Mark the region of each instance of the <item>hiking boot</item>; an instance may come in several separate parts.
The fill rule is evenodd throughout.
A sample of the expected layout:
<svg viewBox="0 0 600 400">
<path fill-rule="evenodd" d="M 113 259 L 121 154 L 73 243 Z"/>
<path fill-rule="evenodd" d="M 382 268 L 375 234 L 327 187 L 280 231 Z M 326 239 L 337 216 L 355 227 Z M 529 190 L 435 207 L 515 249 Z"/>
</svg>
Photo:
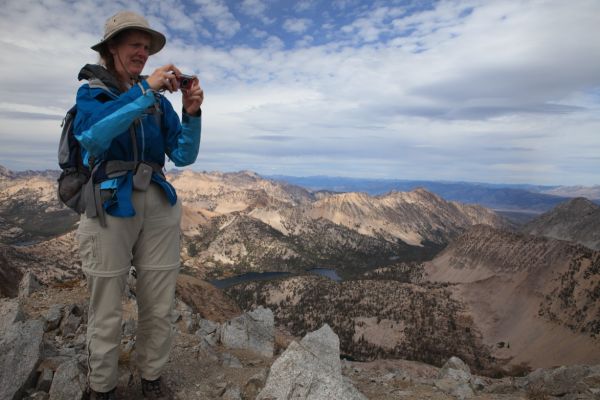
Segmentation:
<svg viewBox="0 0 600 400">
<path fill-rule="evenodd" d="M 98 392 L 91 390 L 90 393 L 89 400 L 117 400 L 116 393 L 116 388 L 108 392 Z"/>
<path fill-rule="evenodd" d="M 142 378 L 142 391 L 144 399 L 161 400 L 174 400 L 171 392 L 167 385 L 162 382 L 160 377 L 153 381 L 149 381 Z"/>
</svg>

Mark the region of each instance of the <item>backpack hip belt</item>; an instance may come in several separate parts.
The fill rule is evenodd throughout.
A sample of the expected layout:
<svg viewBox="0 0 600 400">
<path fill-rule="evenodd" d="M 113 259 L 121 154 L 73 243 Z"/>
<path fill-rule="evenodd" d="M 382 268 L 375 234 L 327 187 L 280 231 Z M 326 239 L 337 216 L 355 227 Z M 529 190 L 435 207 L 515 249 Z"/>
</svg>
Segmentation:
<svg viewBox="0 0 600 400">
<path fill-rule="evenodd" d="M 150 169 L 164 178 L 164 174 L 162 170 L 162 166 L 156 163 L 144 161 L 139 162 L 133 161 L 110 160 L 97 165 L 92 172 L 91 177 L 84 186 L 83 192 L 83 199 L 85 206 L 85 213 L 88 218 L 98 217 L 101 226 L 106 227 L 106 219 L 103 204 L 100 186 L 100 182 L 94 182 L 93 176 L 99 167 L 104 164 L 105 175 L 110 179 L 121 176 L 130 171 L 135 171 L 134 180 L 136 176 L 142 170 L 139 166 L 145 166 L 144 172 Z M 148 175 L 146 187 L 134 189 L 138 190 L 145 190 L 150 183 L 151 175 Z"/>
</svg>

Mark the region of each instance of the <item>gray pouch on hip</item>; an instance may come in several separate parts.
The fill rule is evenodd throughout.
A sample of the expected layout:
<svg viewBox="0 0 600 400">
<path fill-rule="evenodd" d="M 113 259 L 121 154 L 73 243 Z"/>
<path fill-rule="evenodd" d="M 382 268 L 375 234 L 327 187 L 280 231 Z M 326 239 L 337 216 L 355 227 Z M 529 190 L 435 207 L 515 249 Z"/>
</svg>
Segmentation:
<svg viewBox="0 0 600 400">
<path fill-rule="evenodd" d="M 135 173 L 133 177 L 133 186 L 134 190 L 142 191 L 146 191 L 150 183 L 152 175 L 153 169 L 151 166 L 145 163 L 139 163 Z"/>
</svg>

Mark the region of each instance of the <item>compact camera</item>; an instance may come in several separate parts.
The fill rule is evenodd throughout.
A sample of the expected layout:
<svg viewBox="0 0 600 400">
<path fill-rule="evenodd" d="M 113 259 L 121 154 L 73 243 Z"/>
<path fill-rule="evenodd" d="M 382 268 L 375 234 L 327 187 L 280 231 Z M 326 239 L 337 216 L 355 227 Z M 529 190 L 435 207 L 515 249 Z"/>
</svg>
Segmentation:
<svg viewBox="0 0 600 400">
<path fill-rule="evenodd" d="M 196 79 L 196 77 L 194 76 L 182 74 L 177 77 L 177 79 L 179 84 L 179 88 L 183 90 L 187 90 L 191 88 L 193 84 L 193 83 Z"/>
</svg>

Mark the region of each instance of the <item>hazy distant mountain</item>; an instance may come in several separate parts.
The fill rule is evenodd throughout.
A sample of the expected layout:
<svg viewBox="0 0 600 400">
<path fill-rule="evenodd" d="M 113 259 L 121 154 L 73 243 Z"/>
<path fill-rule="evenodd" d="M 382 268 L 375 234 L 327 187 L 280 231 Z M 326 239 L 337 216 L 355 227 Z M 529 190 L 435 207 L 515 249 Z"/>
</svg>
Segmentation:
<svg viewBox="0 0 600 400">
<path fill-rule="evenodd" d="M 486 344 L 496 347 L 495 356 L 499 358 L 512 358 L 514 364 L 522 361 L 531 362 L 533 366 L 547 366 L 562 362 L 580 362 L 600 360 L 600 302 L 597 297 L 600 292 L 600 252 L 563 241 L 502 231 L 486 226 L 475 226 L 459 237 L 430 262 L 426 263 L 427 280 L 453 283 L 453 297 L 467 306 L 467 311 L 472 315 L 475 325 L 481 330 Z"/>
<path fill-rule="evenodd" d="M 535 213 L 546 211 L 566 200 L 568 196 L 557 196 L 540 192 L 556 189 L 556 186 L 523 185 L 508 185 L 460 182 L 446 182 L 379 179 L 369 179 L 330 177 L 307 177 L 273 176 L 271 178 L 281 180 L 304 187 L 311 190 L 327 190 L 341 192 L 364 192 L 374 195 L 380 195 L 392 191 L 410 191 L 420 187 L 424 188 L 449 201 L 456 201 L 469 204 L 477 204 L 497 210 L 508 211 L 527 211 Z"/>
<path fill-rule="evenodd" d="M 583 245 L 596 250 L 600 250 L 600 207 L 592 202 L 584 198 L 575 198 L 559 205 L 550 211 L 531 221 L 522 227 L 522 232 L 542 236 L 579 243 Z"/>
<path fill-rule="evenodd" d="M 584 197 L 588 199 L 595 200 L 600 199 L 600 185 L 596 185 L 591 187 L 579 186 L 562 186 L 551 189 L 546 189 L 542 190 L 542 193 L 565 197 Z"/>
</svg>

